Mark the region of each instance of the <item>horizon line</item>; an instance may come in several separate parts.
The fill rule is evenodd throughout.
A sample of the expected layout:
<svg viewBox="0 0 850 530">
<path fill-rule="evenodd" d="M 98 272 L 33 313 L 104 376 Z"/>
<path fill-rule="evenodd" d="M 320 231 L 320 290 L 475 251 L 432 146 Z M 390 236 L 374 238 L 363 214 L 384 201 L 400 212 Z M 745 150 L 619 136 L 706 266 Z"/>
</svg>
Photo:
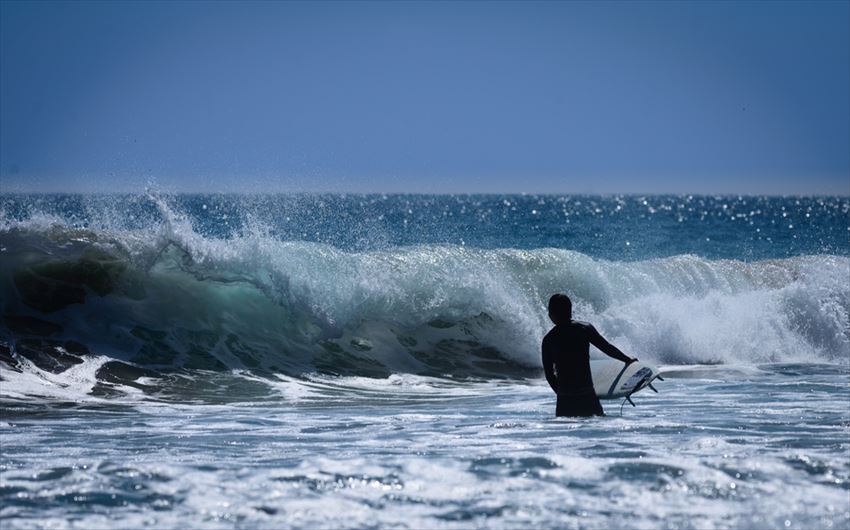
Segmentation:
<svg viewBox="0 0 850 530">
<path fill-rule="evenodd" d="M 83 191 L 65 191 L 23 190 L 8 191 L 0 190 L 0 196 L 27 195 L 82 195 L 95 196 L 124 195 L 236 195 L 342 195 L 365 196 L 536 196 L 630 197 L 654 196 L 697 197 L 788 198 L 850 198 L 850 193 L 783 193 L 687 192 L 518 192 L 426 192 L 416 191 L 410 192 L 388 191 L 326 191 L 310 190 L 288 191 L 195 191 L 154 189 L 149 190 Z"/>
</svg>

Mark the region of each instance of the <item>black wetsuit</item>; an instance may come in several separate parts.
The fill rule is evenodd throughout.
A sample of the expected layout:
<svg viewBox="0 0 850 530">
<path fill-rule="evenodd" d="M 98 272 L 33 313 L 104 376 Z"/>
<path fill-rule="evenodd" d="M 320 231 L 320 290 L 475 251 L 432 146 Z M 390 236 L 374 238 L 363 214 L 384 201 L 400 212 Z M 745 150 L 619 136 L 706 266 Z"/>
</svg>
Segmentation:
<svg viewBox="0 0 850 530">
<path fill-rule="evenodd" d="M 584 416 L 603 415 L 604 413 L 593 386 L 589 362 L 589 345 L 592 344 L 608 355 L 625 363 L 632 360 L 602 337 L 592 325 L 583 322 L 571 321 L 566 324 L 557 325 L 543 338 L 542 351 L 543 364 L 547 380 L 557 396 L 556 416 Z"/>
</svg>

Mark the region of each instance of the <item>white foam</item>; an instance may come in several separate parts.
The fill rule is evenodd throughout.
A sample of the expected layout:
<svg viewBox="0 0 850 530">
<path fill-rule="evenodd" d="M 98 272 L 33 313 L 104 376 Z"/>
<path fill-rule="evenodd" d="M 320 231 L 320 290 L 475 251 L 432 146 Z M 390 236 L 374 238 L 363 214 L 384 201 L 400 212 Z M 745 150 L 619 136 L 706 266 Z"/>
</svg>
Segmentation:
<svg viewBox="0 0 850 530">
<path fill-rule="evenodd" d="M 86 356 L 82 363 L 73 365 L 66 370 L 57 374 L 40 369 L 26 358 L 18 357 L 23 371 L 3 370 L 4 384 L 0 385 L 0 397 L 11 399 L 19 399 L 24 400 L 34 398 L 74 401 L 105 401 L 89 394 L 94 386 L 98 382 L 95 374 L 102 365 L 112 359 L 105 356 Z"/>
</svg>

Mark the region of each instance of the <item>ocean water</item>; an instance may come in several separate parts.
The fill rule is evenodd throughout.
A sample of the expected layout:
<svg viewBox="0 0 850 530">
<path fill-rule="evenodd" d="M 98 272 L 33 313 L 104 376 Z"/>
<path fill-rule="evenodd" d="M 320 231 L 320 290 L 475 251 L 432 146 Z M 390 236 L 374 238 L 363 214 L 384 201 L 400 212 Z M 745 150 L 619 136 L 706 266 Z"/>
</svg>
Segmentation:
<svg viewBox="0 0 850 530">
<path fill-rule="evenodd" d="M 850 528 L 850 199 L 843 197 L 276 195 L 0 195 L 0 527 L 5 528 L 777 528 Z M 638 406 L 604 400 L 605 418 L 554 418 L 555 397 L 542 379 L 539 344 L 549 327 L 544 305 L 554 291 L 572 296 L 576 318 L 589 321 L 624 352 L 661 367 L 664 380 L 632 397 Z"/>
</svg>

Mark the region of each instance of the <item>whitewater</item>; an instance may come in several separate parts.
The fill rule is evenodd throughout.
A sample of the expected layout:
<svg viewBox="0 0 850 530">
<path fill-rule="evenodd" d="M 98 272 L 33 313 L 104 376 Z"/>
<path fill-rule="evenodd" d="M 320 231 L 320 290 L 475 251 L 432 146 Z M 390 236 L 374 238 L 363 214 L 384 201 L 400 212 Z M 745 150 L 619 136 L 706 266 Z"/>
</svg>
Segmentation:
<svg viewBox="0 0 850 530">
<path fill-rule="evenodd" d="M 587 528 L 850 528 L 850 201 L 845 197 L 446 195 L 204 195 L 149 193 L 117 195 L 0 195 L 0 516 L 3 528 L 338 528 L 515 528 L 532 526 Z M 591 322 L 622 351 L 662 367 L 664 381 L 632 397 L 638 407 L 606 400 L 604 419 L 554 419 L 554 396 L 542 378 L 540 340 L 550 327 L 545 302 L 556 291 L 572 296 L 576 318 Z"/>
</svg>

